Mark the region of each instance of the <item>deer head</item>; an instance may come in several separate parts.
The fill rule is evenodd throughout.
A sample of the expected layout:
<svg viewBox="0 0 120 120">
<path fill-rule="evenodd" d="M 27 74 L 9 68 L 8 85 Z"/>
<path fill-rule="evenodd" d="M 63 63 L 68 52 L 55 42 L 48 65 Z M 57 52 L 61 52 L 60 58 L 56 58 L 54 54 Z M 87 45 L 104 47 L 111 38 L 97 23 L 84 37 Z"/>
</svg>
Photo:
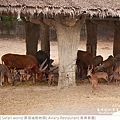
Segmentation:
<svg viewBox="0 0 120 120">
<path fill-rule="evenodd" d="M 93 68 L 93 64 L 91 68 L 90 69 L 90 65 L 88 65 L 87 74 L 87 76 L 91 76 Z"/>
</svg>

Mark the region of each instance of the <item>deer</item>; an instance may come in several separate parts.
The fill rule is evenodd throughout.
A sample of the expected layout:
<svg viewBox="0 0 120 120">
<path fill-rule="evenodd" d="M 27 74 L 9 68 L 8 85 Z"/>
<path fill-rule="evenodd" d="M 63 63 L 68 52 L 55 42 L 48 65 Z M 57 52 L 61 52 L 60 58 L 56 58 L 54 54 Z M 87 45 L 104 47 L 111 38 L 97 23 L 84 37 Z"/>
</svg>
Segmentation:
<svg viewBox="0 0 120 120">
<path fill-rule="evenodd" d="M 48 86 L 53 85 L 55 85 L 55 82 L 54 84 L 55 80 L 55 76 L 53 72 L 54 70 L 58 69 L 58 66 L 57 66 L 53 68 L 48 71 Z"/>
<path fill-rule="evenodd" d="M 92 92 L 94 92 L 94 90 L 96 87 L 98 83 L 98 79 L 101 78 L 105 79 L 109 85 L 108 78 L 108 76 L 106 72 L 100 72 L 92 73 L 93 69 L 93 65 L 90 69 L 90 65 L 89 67 L 88 65 L 87 76 L 90 76 L 92 78 L 90 80 L 92 84 Z"/>
<path fill-rule="evenodd" d="M 54 84 L 55 80 L 55 77 L 53 72 L 49 72 L 48 77 L 48 86 L 53 85 L 55 85 L 55 82 Z"/>
<path fill-rule="evenodd" d="M 118 85 L 118 82 L 116 81 L 120 80 L 120 66 L 118 66 L 113 72 L 111 76 L 110 77 L 110 82 L 113 78 L 116 82 L 116 85 Z"/>
</svg>

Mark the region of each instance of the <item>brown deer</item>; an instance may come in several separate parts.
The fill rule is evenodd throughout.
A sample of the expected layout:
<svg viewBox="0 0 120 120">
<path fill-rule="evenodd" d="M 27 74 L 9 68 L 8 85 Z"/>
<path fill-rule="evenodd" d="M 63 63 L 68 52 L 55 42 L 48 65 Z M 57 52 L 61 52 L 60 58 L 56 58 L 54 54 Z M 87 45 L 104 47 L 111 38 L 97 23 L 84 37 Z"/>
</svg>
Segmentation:
<svg viewBox="0 0 120 120">
<path fill-rule="evenodd" d="M 110 78 L 110 82 L 113 78 L 116 82 L 116 85 L 118 85 L 118 82 L 116 81 L 120 80 L 120 66 L 118 66 L 113 72 L 113 73 Z"/>
<path fill-rule="evenodd" d="M 55 77 L 53 72 L 49 72 L 48 77 L 48 86 L 53 85 L 55 85 L 55 82 L 54 84 L 55 80 Z"/>
<path fill-rule="evenodd" d="M 54 70 L 58 69 L 58 66 L 56 66 L 54 67 L 48 71 L 48 86 L 53 85 L 55 85 L 55 76 L 53 72 Z"/>
<path fill-rule="evenodd" d="M 92 92 L 94 92 L 94 90 L 96 87 L 98 83 L 98 79 L 97 76 L 92 73 L 93 66 L 90 70 L 90 66 L 88 66 L 87 75 L 88 76 L 92 77 L 90 79 L 90 80 L 92 84 Z"/>
<path fill-rule="evenodd" d="M 92 73 L 93 67 L 92 65 L 91 69 L 89 65 L 88 68 L 87 73 L 88 71 L 87 76 L 90 76 L 92 78 L 90 80 L 92 84 L 92 92 L 94 92 L 94 90 L 96 87 L 98 83 L 98 79 L 101 78 L 105 79 L 109 84 L 108 80 L 108 76 L 106 72 L 100 72 Z"/>
</svg>

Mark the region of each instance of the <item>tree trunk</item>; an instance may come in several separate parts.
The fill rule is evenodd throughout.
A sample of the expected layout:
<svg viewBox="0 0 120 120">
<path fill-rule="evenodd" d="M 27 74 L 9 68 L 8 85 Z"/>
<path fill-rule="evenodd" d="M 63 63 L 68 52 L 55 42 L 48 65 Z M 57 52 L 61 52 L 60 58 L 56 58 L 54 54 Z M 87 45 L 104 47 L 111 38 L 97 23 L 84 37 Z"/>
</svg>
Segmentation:
<svg viewBox="0 0 120 120">
<path fill-rule="evenodd" d="M 87 34 L 87 45 L 86 43 L 87 48 L 86 48 L 88 52 L 92 54 L 94 58 L 96 56 L 97 42 L 97 24 L 92 23 L 90 20 L 86 20 L 86 24 Z"/>
<path fill-rule="evenodd" d="M 41 33 L 40 31 L 41 35 L 40 33 L 41 46 L 41 50 L 45 51 L 48 55 L 50 58 L 50 47 L 49 34 L 49 26 L 43 23 L 44 24 L 40 24 L 41 26 Z"/>
<path fill-rule="evenodd" d="M 114 28 L 114 36 L 113 49 L 113 55 L 116 56 L 118 54 L 120 54 L 120 26 L 115 25 Z"/>
<path fill-rule="evenodd" d="M 27 55 L 31 55 L 35 56 L 37 51 L 38 45 L 38 40 L 40 36 L 40 25 L 33 23 L 32 23 L 28 21 L 23 17 L 21 16 L 22 21 L 24 22 L 25 28 L 26 42 L 26 53 Z"/>
<path fill-rule="evenodd" d="M 75 67 L 77 55 L 78 47 L 80 39 L 80 29 L 84 21 L 85 17 L 85 16 L 83 17 L 79 20 L 76 23 L 76 19 L 72 18 L 70 18 L 60 19 L 60 18 L 55 21 L 57 21 L 55 25 L 57 31 L 58 45 L 59 64 L 59 74 L 58 87 L 73 86 L 77 85 L 76 84 L 75 75 Z"/>
<path fill-rule="evenodd" d="M 76 18 L 71 18 L 67 16 L 66 17 L 62 16 L 57 16 L 53 19 L 44 19 L 43 21 L 48 25 L 50 25 L 55 26 L 56 30 L 57 37 L 58 43 L 58 47 L 59 65 L 59 74 L 58 87 L 62 88 L 66 86 L 74 86 L 76 85 L 75 74 L 75 67 L 77 55 L 78 47 L 80 39 L 80 29 L 84 22 L 86 18 L 86 15 L 82 15 L 80 19 L 78 20 L 74 19 Z"/>
<path fill-rule="evenodd" d="M 41 26 L 41 28 L 40 33 L 41 31 L 40 35 L 41 45 L 41 50 L 45 51 L 48 55 L 49 57 L 50 55 L 50 47 L 49 34 L 49 26 L 48 25 L 44 23 L 42 17 L 41 19 L 35 18 L 31 18 L 29 19 L 31 23 L 36 24 L 39 26 Z M 40 29 L 40 28 L 39 27 L 39 29 Z"/>
<path fill-rule="evenodd" d="M 57 35 L 58 39 L 58 45 L 59 61 L 59 80 L 58 85 L 59 87 L 64 86 L 69 86 L 73 85 L 72 86 L 76 85 L 75 80 L 75 65 L 77 53 L 79 41 L 80 39 L 80 32 L 75 31 L 75 28 L 70 28 L 66 29 L 65 28 L 57 30 L 58 31 Z"/>
<path fill-rule="evenodd" d="M 25 26 L 26 30 L 25 28 L 26 32 L 26 54 L 35 56 L 37 51 L 38 44 L 38 40 L 40 36 L 40 26 L 36 24 L 29 22 L 25 25 L 26 27 Z"/>
</svg>

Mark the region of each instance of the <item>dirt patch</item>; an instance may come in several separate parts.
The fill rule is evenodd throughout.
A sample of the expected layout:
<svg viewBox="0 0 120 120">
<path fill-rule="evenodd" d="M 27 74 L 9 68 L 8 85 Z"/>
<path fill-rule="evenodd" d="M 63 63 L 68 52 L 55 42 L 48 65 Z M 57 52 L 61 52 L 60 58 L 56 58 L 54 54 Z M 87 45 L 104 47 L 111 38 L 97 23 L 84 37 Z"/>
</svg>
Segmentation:
<svg viewBox="0 0 120 120">
<path fill-rule="evenodd" d="M 106 82 L 102 83 L 99 83 L 95 92 L 95 94 L 91 93 L 91 84 L 87 79 L 87 82 L 85 82 L 81 83 L 77 81 L 77 86 L 75 87 L 69 87 L 62 89 L 60 89 L 56 86 L 50 86 L 49 88 L 45 82 L 33 85 L 31 82 L 27 83 L 21 83 L 23 84 L 18 83 L 14 86 L 8 85 L 10 84 L 5 84 L 1 87 L 0 88 L 0 114 L 4 115 L 8 115 L 12 114 L 13 115 L 18 114 L 22 115 L 27 114 L 33 115 L 31 114 L 40 115 L 46 114 L 53 115 L 68 115 L 73 114 L 71 115 L 92 114 L 104 114 L 106 115 L 114 113 L 112 112 L 120 111 L 120 86 L 116 86 L 113 81 L 110 85 L 106 85 Z M 24 40 L 15 39 L 13 40 L 2 40 L 1 38 L 0 43 L 0 57 L 4 54 L 9 53 L 13 53 L 24 54 L 26 53 L 25 48 L 25 44 Z M 99 42 L 98 43 L 97 49 L 98 47 L 97 54 L 99 55 L 101 54 L 104 58 L 105 59 L 110 55 L 112 55 L 112 51 L 113 45 L 112 47 L 113 42 L 101 42 L 103 41 Z M 52 57 L 50 58 L 55 60 L 53 64 L 58 64 L 58 49 L 57 42 L 51 42 L 50 46 L 51 52 L 50 51 L 51 56 Z M 84 50 L 85 50 L 86 46 L 86 42 L 84 41 L 80 41 L 79 49 Z M 40 46 L 38 46 L 38 49 L 40 49 Z"/>
<path fill-rule="evenodd" d="M 104 84 L 98 85 L 95 94 L 90 93 L 91 89 L 91 85 L 89 84 L 81 84 L 81 85 L 74 87 L 70 87 L 62 89 L 58 89 L 57 85 L 53 87 L 41 86 L 26 86 L 28 87 L 22 86 L 13 87 L 9 86 L 0 88 L 0 97 L 1 95 L 0 102 L 1 105 L 0 114 L 9 114 L 7 115 L 14 114 L 28 114 L 32 115 L 33 114 L 39 115 L 46 114 L 57 115 L 64 114 L 62 115 L 67 115 L 74 114 L 72 115 L 89 114 L 111 114 L 116 111 L 120 110 L 120 97 L 119 88 L 114 85 L 109 85 L 109 86 Z"/>
</svg>

